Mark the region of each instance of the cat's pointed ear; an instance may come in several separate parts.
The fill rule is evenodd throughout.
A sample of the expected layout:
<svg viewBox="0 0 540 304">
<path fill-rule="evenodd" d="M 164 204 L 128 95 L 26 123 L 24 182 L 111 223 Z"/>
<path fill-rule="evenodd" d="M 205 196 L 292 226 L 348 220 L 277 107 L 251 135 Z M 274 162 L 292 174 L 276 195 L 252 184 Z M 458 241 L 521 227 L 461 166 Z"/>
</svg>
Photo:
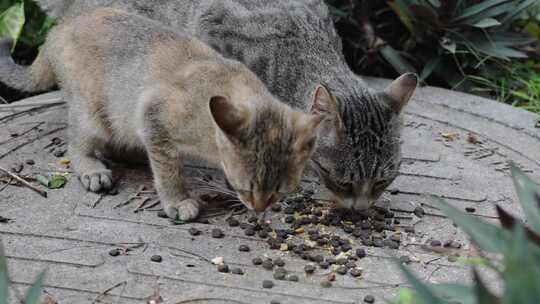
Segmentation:
<svg viewBox="0 0 540 304">
<path fill-rule="evenodd" d="M 337 112 L 337 103 L 334 97 L 327 88 L 322 85 L 318 85 L 315 90 L 313 96 L 313 101 L 311 109 L 311 113 L 313 114 L 329 116 L 335 115 Z"/>
<path fill-rule="evenodd" d="M 297 144 L 299 149 L 303 151 L 310 152 L 314 147 L 318 137 L 321 124 L 325 119 L 327 117 L 324 115 L 316 114 L 312 115 L 308 114 L 304 114 L 299 123 L 299 134 Z"/>
<path fill-rule="evenodd" d="M 383 92 L 390 98 L 390 106 L 396 113 L 400 113 L 405 106 L 409 101 L 415 91 L 418 84 L 418 78 L 416 74 L 412 73 L 407 73 L 402 75 L 391 83 Z"/>
<path fill-rule="evenodd" d="M 217 125 L 224 133 L 230 137 L 235 137 L 238 133 L 238 132 L 244 125 L 248 118 L 248 114 L 244 109 L 240 109 L 236 106 L 229 100 L 225 97 L 221 96 L 215 96 L 210 99 L 209 105 L 212 116 Z"/>
</svg>

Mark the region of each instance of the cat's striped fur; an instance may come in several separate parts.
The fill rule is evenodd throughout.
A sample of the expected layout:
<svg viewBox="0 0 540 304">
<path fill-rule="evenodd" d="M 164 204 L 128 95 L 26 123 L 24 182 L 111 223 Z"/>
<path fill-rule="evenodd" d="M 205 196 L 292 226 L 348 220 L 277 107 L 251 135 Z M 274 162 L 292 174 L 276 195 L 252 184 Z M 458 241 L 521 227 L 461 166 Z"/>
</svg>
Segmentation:
<svg viewBox="0 0 540 304">
<path fill-rule="evenodd" d="M 327 186 L 343 206 L 363 209 L 372 204 L 397 175 L 400 162 L 400 112 L 415 90 L 417 83 L 416 76 L 407 74 L 397 80 L 384 92 L 374 92 L 348 67 L 342 54 L 341 42 L 336 32 L 327 8 L 322 0 L 142 0 L 73 0 L 65 2 L 57 0 L 38 0 L 43 7 L 53 7 L 55 13 L 60 16 L 76 15 L 95 6 L 114 6 L 144 15 L 196 36 L 226 56 L 242 61 L 262 79 L 272 92 L 295 107 L 307 111 L 326 112 L 331 118 L 326 121 L 325 130 L 313 159 L 314 166 Z M 313 105 L 313 95 L 320 84 L 326 89 L 317 90 L 322 97 Z"/>
</svg>

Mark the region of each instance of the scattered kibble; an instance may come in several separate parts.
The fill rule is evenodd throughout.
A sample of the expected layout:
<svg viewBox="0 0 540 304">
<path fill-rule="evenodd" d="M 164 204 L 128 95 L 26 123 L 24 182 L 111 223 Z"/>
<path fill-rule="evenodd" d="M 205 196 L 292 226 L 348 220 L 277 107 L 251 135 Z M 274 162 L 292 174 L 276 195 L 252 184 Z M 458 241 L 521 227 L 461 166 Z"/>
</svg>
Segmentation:
<svg viewBox="0 0 540 304">
<path fill-rule="evenodd" d="M 109 251 L 109 255 L 115 257 L 120 255 L 121 253 L 120 249 L 113 249 Z"/>
<path fill-rule="evenodd" d="M 371 304 L 375 302 L 375 298 L 371 295 L 366 295 L 364 298 L 364 302 L 367 303 Z"/>
<path fill-rule="evenodd" d="M 471 213 L 472 213 L 476 212 L 476 208 L 472 207 L 467 207 L 465 208 L 466 212 Z"/>
<path fill-rule="evenodd" d="M 262 259 L 257 257 L 256 259 L 255 257 L 252 261 L 253 264 L 259 266 L 257 265 L 261 265 L 263 262 L 263 260 Z"/>
<path fill-rule="evenodd" d="M 153 255 L 151 258 L 151 260 L 152 262 L 161 263 L 163 259 L 162 258 L 160 255 Z"/>
<path fill-rule="evenodd" d="M 347 274 L 348 270 L 349 269 L 345 266 L 340 266 L 336 268 L 336 272 L 341 275 L 343 275 Z"/>
<path fill-rule="evenodd" d="M 287 273 L 285 269 L 281 268 L 277 268 L 274 272 L 273 274 L 273 278 L 277 280 L 285 280 Z"/>
<path fill-rule="evenodd" d="M 268 280 L 264 280 L 262 283 L 263 288 L 268 289 L 270 289 L 274 287 L 274 285 L 273 281 Z"/>
<path fill-rule="evenodd" d="M 223 238 L 224 236 L 223 232 L 222 231 L 222 230 L 215 228 L 214 230 L 213 228 L 211 234 L 213 238 Z"/>
<path fill-rule="evenodd" d="M 228 221 L 229 228 L 230 227 L 238 227 L 240 225 L 239 221 L 233 218 L 230 218 Z"/>
<path fill-rule="evenodd" d="M 249 252 L 250 250 L 249 246 L 245 245 L 240 245 L 238 249 L 239 251 L 244 252 Z"/>
<path fill-rule="evenodd" d="M 279 267 L 284 267 L 285 265 L 285 263 L 283 259 L 279 258 L 278 258 L 273 261 L 274 265 L 275 265 Z"/>
<path fill-rule="evenodd" d="M 189 231 L 189 234 L 193 236 L 197 236 L 201 234 L 201 231 L 196 228 L 192 227 L 193 228 L 189 228 L 188 233 Z"/>
<path fill-rule="evenodd" d="M 401 255 L 399 259 L 401 263 L 405 264 L 409 264 L 411 262 L 411 258 L 409 256 L 405 255 L 402 256 Z"/>
<path fill-rule="evenodd" d="M 293 274 L 290 274 L 286 277 L 287 281 L 296 282 L 300 281 L 299 280 L 299 277 L 298 276 Z"/>
<path fill-rule="evenodd" d="M 421 207 L 419 206 L 415 208 L 413 212 L 417 217 L 423 217 L 425 213 L 424 209 Z"/>
<path fill-rule="evenodd" d="M 314 265 L 310 264 L 309 264 L 304 267 L 304 270 L 307 275 L 308 274 L 313 274 L 315 272 L 316 268 Z"/>
<path fill-rule="evenodd" d="M 28 165 L 34 165 L 35 163 L 36 162 L 32 159 L 28 159 L 24 162 Z"/>
<path fill-rule="evenodd" d="M 241 275 L 245 274 L 244 273 L 244 271 L 242 269 L 238 268 L 233 268 L 231 271 L 232 274 Z"/>
<path fill-rule="evenodd" d="M 221 264 L 220 266 L 219 264 L 217 268 L 218 272 L 224 273 L 228 273 L 229 272 L 229 268 L 227 264 Z"/>
<path fill-rule="evenodd" d="M 351 276 L 356 277 L 360 277 L 362 274 L 362 269 L 358 268 L 355 268 L 351 269 L 349 273 L 350 273 Z"/>
<path fill-rule="evenodd" d="M 267 270 L 272 270 L 274 266 L 273 262 L 271 261 L 273 260 L 267 259 L 262 262 L 262 267 Z"/>
<path fill-rule="evenodd" d="M 430 242 L 430 246 L 435 247 L 440 247 L 442 245 L 441 241 L 437 240 L 433 240 Z"/>
</svg>

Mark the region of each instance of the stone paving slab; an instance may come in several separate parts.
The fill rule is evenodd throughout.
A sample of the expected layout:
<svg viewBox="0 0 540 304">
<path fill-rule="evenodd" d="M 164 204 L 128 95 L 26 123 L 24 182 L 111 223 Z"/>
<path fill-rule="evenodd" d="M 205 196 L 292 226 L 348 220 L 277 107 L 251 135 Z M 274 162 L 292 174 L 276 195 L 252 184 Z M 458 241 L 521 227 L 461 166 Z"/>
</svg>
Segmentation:
<svg viewBox="0 0 540 304">
<path fill-rule="evenodd" d="M 466 236 L 441 214 L 436 205 L 427 195 L 434 194 L 443 197 L 460 209 L 476 207 L 475 216 L 491 221 L 495 219 L 494 204 L 499 204 L 512 213 L 521 216 L 509 176 L 508 161 L 516 162 L 535 180 L 540 180 L 540 129 L 534 127 L 535 115 L 481 98 L 436 88 L 420 88 L 406 111 L 403 144 L 404 161 L 398 177 L 377 205 L 390 208 L 401 222 L 397 229 L 414 226 L 415 233 L 403 233 L 402 246 L 398 249 L 367 247 L 367 257 L 357 262 L 364 272 L 360 279 L 338 275 L 331 288 L 321 288 L 320 283 L 331 271 L 318 269 L 313 276 L 305 276 L 302 269 L 307 262 L 288 252 L 270 250 L 266 242 L 257 237 L 245 236 L 241 228 L 230 228 L 224 222 L 230 211 L 226 209 L 213 209 L 205 215 L 209 223 L 194 223 L 187 225 L 172 225 L 168 220 L 157 217 L 155 211 L 134 212 L 140 201 L 115 208 L 138 191 L 141 184 L 152 190 L 150 171 L 145 166 L 115 165 L 114 174 L 119 180 L 117 196 L 104 196 L 85 192 L 54 152 L 67 147 L 50 145 L 52 138 L 66 139 L 66 105 L 61 104 L 45 107 L 22 107 L 39 101 L 60 99 L 59 93 L 44 94 L 18 103 L 17 109 L 0 108 L 0 165 L 8 169 L 31 158 L 35 165 L 25 165 L 21 175 L 52 172 L 67 172 L 69 181 L 63 189 L 49 191 L 46 199 L 26 188 L 8 186 L 0 191 L 0 215 L 15 220 L 7 224 L 0 224 L 0 235 L 6 251 L 14 291 L 23 294 L 41 269 L 47 269 L 45 292 L 61 303 L 144 303 L 157 291 L 167 303 L 269 303 L 274 300 L 284 303 L 361 303 L 364 295 L 373 294 L 379 303 L 396 295 L 399 288 L 408 285 L 396 269 L 394 259 L 407 254 L 412 260 L 411 267 L 422 279 L 431 282 L 470 281 L 470 270 L 425 246 L 431 239 L 460 241 L 465 252 L 471 247 Z M 272 279 L 272 273 L 252 264 L 251 259 L 257 256 L 284 259 L 287 270 L 298 275 L 300 283 L 276 281 L 273 289 L 262 289 L 261 280 Z M 243 268 L 245 275 L 222 274 L 208 261 L 221 255 L 230 266 Z M 313 175 L 307 174 L 302 187 L 313 189 L 317 198 L 323 201 L 330 196 Z M 222 174 L 195 160 L 189 170 L 194 180 L 198 176 L 210 174 L 219 181 Z M 133 247 L 129 254 L 112 257 L 107 252 L 123 246 Z M 225 231 L 224 239 L 215 239 L 210 236 L 212 229 L 217 227 Z M 274 225 L 280 228 L 283 213 L 269 213 Z M 381 79 L 367 79 L 373 87 L 384 87 L 389 81 Z M 427 213 L 421 219 L 412 214 L 416 206 L 423 206 Z M 201 236 L 193 237 L 187 232 L 191 226 L 202 230 Z M 163 263 L 150 262 L 150 257 L 157 254 L 163 256 Z M 251 253 L 237 252 L 238 245 L 249 245 Z M 363 247 L 359 241 L 348 234 L 355 248 Z M 475 143 L 468 142 L 469 132 L 479 141 Z M 497 287 L 497 280 L 489 279 L 490 285 Z M 16 303 L 16 293 L 12 293 L 11 303 Z M 155 194 L 147 193 L 148 198 L 155 199 Z"/>
</svg>

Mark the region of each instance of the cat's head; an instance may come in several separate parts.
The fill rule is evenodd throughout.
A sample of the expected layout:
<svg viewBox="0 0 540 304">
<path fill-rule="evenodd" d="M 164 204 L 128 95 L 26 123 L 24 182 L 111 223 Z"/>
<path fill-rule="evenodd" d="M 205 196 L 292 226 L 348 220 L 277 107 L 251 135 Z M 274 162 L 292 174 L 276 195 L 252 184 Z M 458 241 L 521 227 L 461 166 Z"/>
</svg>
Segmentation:
<svg viewBox="0 0 540 304">
<path fill-rule="evenodd" d="M 376 92 L 366 89 L 360 89 L 352 96 L 341 97 L 338 92 L 334 95 L 325 88 L 321 86 L 315 90 L 312 113 L 323 113 L 328 117 L 322 125 L 318 148 L 313 157 L 313 165 L 326 186 L 334 195 L 336 200 L 342 207 L 362 210 L 371 206 L 381 195 L 397 176 L 401 161 L 400 141 L 401 125 L 400 113 L 408 102 L 416 89 L 418 82 L 416 75 L 408 73 L 403 75 L 394 81 L 382 92 Z"/>
<path fill-rule="evenodd" d="M 247 207 L 258 212 L 264 211 L 272 204 L 281 199 L 284 195 L 293 191 L 299 185 L 303 171 L 316 146 L 319 127 L 323 119 L 322 115 L 307 114 L 292 110 L 288 107 L 273 100 L 271 96 L 257 96 L 247 104 L 236 104 L 223 97 L 213 97 L 210 102 L 210 109 L 217 127 L 217 136 L 220 152 L 222 166 L 229 184 L 237 192 L 240 199 Z"/>
</svg>

